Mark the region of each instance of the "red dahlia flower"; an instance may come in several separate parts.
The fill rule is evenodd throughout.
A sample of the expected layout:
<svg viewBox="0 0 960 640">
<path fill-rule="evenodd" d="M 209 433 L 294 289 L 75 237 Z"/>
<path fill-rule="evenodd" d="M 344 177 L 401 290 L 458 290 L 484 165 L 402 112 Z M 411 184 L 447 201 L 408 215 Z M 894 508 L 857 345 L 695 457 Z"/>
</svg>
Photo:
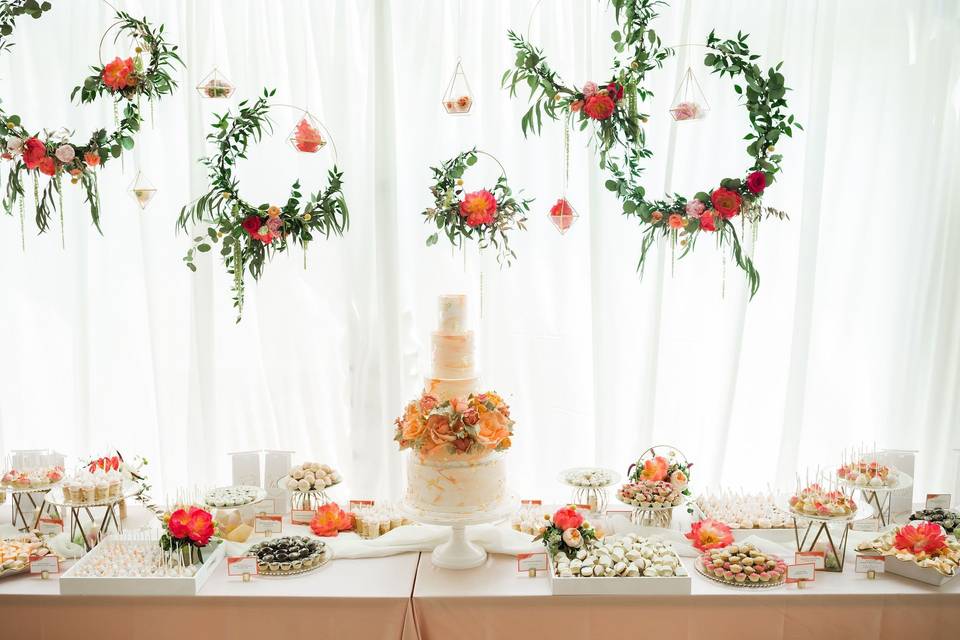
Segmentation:
<svg viewBox="0 0 960 640">
<path fill-rule="evenodd" d="M 468 226 L 476 228 L 484 224 L 491 224 L 494 222 L 497 209 L 497 203 L 495 197 L 487 190 L 481 190 L 465 195 L 464 199 L 460 204 L 460 215 L 465 218 Z"/>
<path fill-rule="evenodd" d="M 739 213 L 742 201 L 740 195 L 736 192 L 722 187 L 715 190 L 711 195 L 711 201 L 715 210 L 725 219 L 729 219 L 735 216 Z"/>
<path fill-rule="evenodd" d="M 615 102 L 611 97 L 605 94 L 599 93 L 586 100 L 583 106 L 582 110 L 589 118 L 597 120 L 603 120 L 607 119 L 612 115 L 615 108 Z"/>
</svg>

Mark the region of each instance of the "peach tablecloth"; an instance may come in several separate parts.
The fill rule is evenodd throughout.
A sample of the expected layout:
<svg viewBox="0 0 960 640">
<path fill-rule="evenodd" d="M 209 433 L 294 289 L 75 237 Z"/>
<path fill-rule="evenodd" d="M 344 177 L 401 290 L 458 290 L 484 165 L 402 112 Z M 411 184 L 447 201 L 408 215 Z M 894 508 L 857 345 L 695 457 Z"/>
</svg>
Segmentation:
<svg viewBox="0 0 960 640">
<path fill-rule="evenodd" d="M 960 638 L 960 580 L 938 588 L 887 574 L 872 582 L 853 572 L 852 561 L 845 574 L 818 573 L 816 583 L 803 590 L 790 586 L 767 590 L 738 590 L 693 576 L 692 595 L 659 597 L 551 596 L 548 577 L 530 578 L 516 573 L 516 560 L 500 556 L 491 557 L 483 567 L 458 573 L 433 568 L 427 554 L 423 554 L 414 591 L 413 612 L 421 640 L 525 638 L 614 638 L 653 637 L 670 639 L 751 640 L 901 640 L 905 638 L 943 640 Z M 685 566 L 692 570 L 692 560 L 684 559 Z"/>
</svg>

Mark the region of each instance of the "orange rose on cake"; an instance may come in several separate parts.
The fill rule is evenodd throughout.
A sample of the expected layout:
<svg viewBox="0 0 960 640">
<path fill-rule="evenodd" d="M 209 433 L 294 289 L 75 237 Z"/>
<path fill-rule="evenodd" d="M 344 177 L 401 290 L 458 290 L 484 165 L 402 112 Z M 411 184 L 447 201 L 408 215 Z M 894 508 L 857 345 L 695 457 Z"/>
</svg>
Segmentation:
<svg viewBox="0 0 960 640">
<path fill-rule="evenodd" d="M 500 412 L 492 411 L 488 411 L 479 415 L 479 419 L 476 439 L 480 444 L 491 449 L 495 449 L 500 446 L 503 441 L 508 439 L 510 434 L 510 420 Z"/>
</svg>

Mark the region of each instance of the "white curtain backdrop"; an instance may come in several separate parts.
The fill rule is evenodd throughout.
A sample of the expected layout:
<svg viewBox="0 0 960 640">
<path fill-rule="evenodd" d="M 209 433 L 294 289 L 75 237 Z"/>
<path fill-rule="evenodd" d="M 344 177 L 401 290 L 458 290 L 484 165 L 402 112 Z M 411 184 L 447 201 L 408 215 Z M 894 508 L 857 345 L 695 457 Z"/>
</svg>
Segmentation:
<svg viewBox="0 0 960 640">
<path fill-rule="evenodd" d="M 484 384 L 507 395 L 518 423 L 510 460 L 511 483 L 521 497 L 563 498 L 557 471 L 570 466 L 601 464 L 623 470 L 650 444 L 674 443 L 695 462 L 694 488 L 792 486 L 794 471 L 836 463 L 841 447 L 860 443 L 919 451 L 916 493 L 952 490 L 960 437 L 960 161 L 960 4 L 951 1 L 675 0 L 656 25 L 665 44 L 702 43 L 712 27 L 724 38 L 743 30 L 768 66 L 783 59 L 791 107 L 807 131 L 780 144 L 786 171 L 766 196 L 767 203 L 789 212 L 791 220 L 764 222 L 753 251 L 763 281 L 751 302 L 740 271 L 707 243 L 674 265 L 669 247 L 658 248 L 642 281 L 635 272 L 641 234 L 607 190 L 585 134 L 572 136 L 570 197 L 581 217 L 564 237 L 549 224 L 547 210 L 562 193 L 562 138 L 559 124 L 546 123 L 541 137 L 522 138 L 519 122 L 526 100 L 511 100 L 498 81 L 514 57 L 505 31 L 529 32 L 564 79 L 576 84 L 608 77 L 613 11 L 593 0 L 545 0 L 530 20 L 534 1 L 376 0 L 117 1 L 118 7 L 162 24 L 185 58 L 178 93 L 156 105 L 133 153 L 102 171 L 103 236 L 91 226 L 78 189 L 67 188 L 63 251 L 57 228 L 39 237 L 29 227 L 23 252 L 17 218 L 0 218 L 0 450 L 49 447 L 80 457 L 116 450 L 146 456 L 158 491 L 230 481 L 227 452 L 274 447 L 338 466 L 348 480 L 337 499 L 398 496 L 403 462 L 392 441 L 392 420 L 421 388 L 438 293 L 471 293 Z M 249 283 L 244 320 L 235 325 L 229 281 L 215 251 L 202 258 L 194 275 L 180 261 L 190 242 L 173 228 L 180 207 L 205 191 L 204 154 L 213 116 L 266 88 L 277 88 L 276 102 L 309 108 L 330 128 L 345 177 L 352 225 L 345 238 L 313 243 L 306 258 L 296 251 L 269 264 L 260 283 Z M 700 47 L 681 47 L 679 57 L 650 79 L 648 192 L 694 193 L 744 171 L 747 121 L 729 81 L 706 75 Z M 68 102 L 69 92 L 97 59 L 97 41 L 112 19 L 109 7 L 95 0 L 60 1 L 40 20 L 20 19 L 12 52 L 0 56 L 0 97 L 33 129 L 76 128 L 78 139 L 113 120 L 109 102 L 81 108 Z M 429 167 L 475 145 L 500 159 L 513 186 L 536 198 L 528 232 L 514 235 L 519 260 L 500 270 L 493 256 L 423 245 L 428 232 L 420 213 L 431 201 Z M 284 143 L 297 112 L 277 107 L 275 136 L 256 146 L 240 170 L 245 198 L 280 202 L 297 176 L 312 191 L 323 185 L 333 154 L 297 155 Z M 689 62 L 713 107 L 705 121 L 672 125 L 666 109 Z M 444 115 L 439 101 L 459 56 L 477 100 L 468 118 Z M 193 87 L 216 65 L 239 89 L 230 101 L 201 100 Z M 141 213 L 127 191 L 138 168 L 160 189 L 149 210 Z M 491 181 L 495 169 L 483 161 L 467 177 L 467 188 Z M 125 53 L 106 43 L 104 57 Z"/>
</svg>

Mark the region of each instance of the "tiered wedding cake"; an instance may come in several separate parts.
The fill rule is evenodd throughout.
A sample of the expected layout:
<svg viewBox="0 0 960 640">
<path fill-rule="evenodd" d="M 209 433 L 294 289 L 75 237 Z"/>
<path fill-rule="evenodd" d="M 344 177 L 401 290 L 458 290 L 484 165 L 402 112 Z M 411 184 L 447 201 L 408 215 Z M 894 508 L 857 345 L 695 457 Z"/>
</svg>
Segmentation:
<svg viewBox="0 0 960 640">
<path fill-rule="evenodd" d="M 467 330 L 466 299 L 465 295 L 443 295 L 439 301 L 439 329 L 432 333 L 432 376 L 426 378 L 423 396 L 407 405 L 403 416 L 397 419 L 395 438 L 402 449 L 411 448 L 407 470 L 408 482 L 404 500 L 409 509 L 429 515 L 452 516 L 486 513 L 503 508 L 507 498 L 505 466 L 501 452 L 510 446 L 513 423 L 509 416 L 509 408 L 496 393 L 477 393 L 478 378 L 475 374 L 473 332 Z"/>
</svg>

